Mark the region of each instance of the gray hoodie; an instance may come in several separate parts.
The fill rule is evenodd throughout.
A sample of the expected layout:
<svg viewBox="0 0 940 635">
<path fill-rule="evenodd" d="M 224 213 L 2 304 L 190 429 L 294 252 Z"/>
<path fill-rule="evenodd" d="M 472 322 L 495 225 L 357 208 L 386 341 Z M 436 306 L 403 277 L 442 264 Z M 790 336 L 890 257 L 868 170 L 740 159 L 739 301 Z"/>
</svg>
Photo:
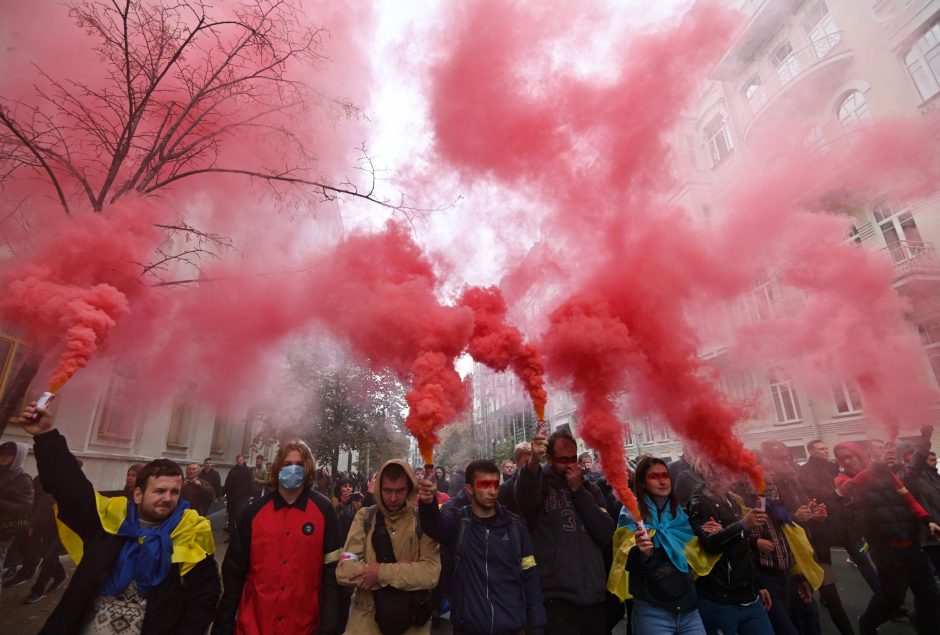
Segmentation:
<svg viewBox="0 0 940 635">
<path fill-rule="evenodd" d="M 32 478 L 23 470 L 28 452 L 28 446 L 22 443 L 8 442 L 2 446 L 15 446 L 16 454 L 11 464 L 4 468 L 0 468 L 0 539 L 8 538 L 27 529 L 32 509 L 34 497 Z"/>
</svg>

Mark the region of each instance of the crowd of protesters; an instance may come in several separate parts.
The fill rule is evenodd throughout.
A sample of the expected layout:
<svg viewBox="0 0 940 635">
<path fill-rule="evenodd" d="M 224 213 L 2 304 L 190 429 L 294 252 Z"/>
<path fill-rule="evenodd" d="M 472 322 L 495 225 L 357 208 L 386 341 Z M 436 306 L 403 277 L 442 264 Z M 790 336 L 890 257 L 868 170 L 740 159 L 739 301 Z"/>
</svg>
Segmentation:
<svg viewBox="0 0 940 635">
<path fill-rule="evenodd" d="M 39 476 L 31 478 L 23 470 L 29 446 L 11 442 L 0 445 L 0 563 L 6 558 L 5 587 L 35 581 L 26 602 L 35 603 L 68 579 L 58 555 L 65 550 L 78 565 L 41 633 L 146 633 L 418 635 L 446 616 L 455 634 L 608 634 L 625 618 L 633 634 L 817 635 L 828 618 L 841 635 L 872 635 L 886 620 L 906 616 L 921 635 L 938 632 L 940 608 L 936 577 L 940 567 L 940 480 L 927 426 L 917 439 L 899 444 L 840 442 L 834 448 L 834 462 L 822 440 L 807 444 L 808 460 L 798 467 L 785 444 L 766 440 L 759 449 L 766 491 L 687 454 L 674 463 L 646 454 L 629 467 L 641 519 L 621 506 L 589 453 L 578 453 L 577 441 L 564 429 L 519 445 L 506 461 L 468 460 L 449 471 L 439 466 L 428 472 L 399 459 L 386 462 L 375 474 L 336 474 L 316 466 L 312 450 L 298 439 L 281 445 L 271 463 L 256 455 L 253 468 L 240 455 L 223 482 L 211 459 L 181 467 L 167 458 L 130 466 L 124 491 L 113 497 L 96 492 L 49 415 L 30 406 L 20 420 L 32 438 Z M 864 613 L 851 619 L 842 604 L 832 566 L 834 548 L 843 548 L 872 592 Z M 207 513 L 225 504 L 229 545 L 220 564 Z M 910 590 L 915 608 L 908 616 L 903 605 Z"/>
</svg>

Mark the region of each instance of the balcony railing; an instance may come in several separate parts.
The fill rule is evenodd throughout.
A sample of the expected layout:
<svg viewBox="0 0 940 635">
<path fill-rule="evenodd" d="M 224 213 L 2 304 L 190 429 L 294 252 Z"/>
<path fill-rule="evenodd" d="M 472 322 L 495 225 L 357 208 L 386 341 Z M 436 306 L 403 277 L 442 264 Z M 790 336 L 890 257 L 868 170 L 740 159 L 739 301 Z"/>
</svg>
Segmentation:
<svg viewBox="0 0 940 635">
<path fill-rule="evenodd" d="M 753 91 L 748 98 L 748 102 L 751 108 L 751 121 L 757 115 L 770 100 L 796 79 L 843 48 L 839 46 L 843 40 L 842 31 L 838 31 L 827 36 L 815 39 L 811 45 L 793 52 L 786 58 L 777 64 L 773 75 L 766 77 L 760 87 Z"/>
<path fill-rule="evenodd" d="M 896 276 L 901 277 L 911 274 L 927 272 L 934 273 L 940 273 L 940 259 L 933 244 L 929 242 L 919 241 L 900 241 L 882 249 L 891 259 L 894 264 Z"/>
</svg>

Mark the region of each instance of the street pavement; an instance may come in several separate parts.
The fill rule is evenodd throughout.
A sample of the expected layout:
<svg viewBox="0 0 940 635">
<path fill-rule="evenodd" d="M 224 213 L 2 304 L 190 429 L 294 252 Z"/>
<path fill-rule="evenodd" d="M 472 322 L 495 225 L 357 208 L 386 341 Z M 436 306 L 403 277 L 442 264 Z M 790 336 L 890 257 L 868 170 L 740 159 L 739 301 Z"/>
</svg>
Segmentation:
<svg viewBox="0 0 940 635">
<path fill-rule="evenodd" d="M 3 589 L 0 595 L 0 632 L 4 635 L 33 635 L 37 633 L 60 598 L 67 583 L 38 603 L 24 606 L 23 601 L 30 591 L 30 582 L 13 588 Z M 855 568 L 846 563 L 846 553 L 834 549 L 833 556 L 841 598 L 848 614 L 853 621 L 864 609 L 872 594 Z M 909 621 L 888 621 L 879 631 L 880 635 L 913 635 L 915 631 Z M 225 540 L 226 534 L 221 529 L 220 518 L 212 517 L 217 546 L 217 557 L 221 563 L 226 548 Z M 823 635 L 838 635 L 825 610 L 820 606 Z M 443 619 L 440 626 L 432 630 L 433 635 L 451 635 L 450 623 Z M 614 635 L 626 635 L 626 626 L 623 620 L 614 630 Z M 70 577 L 75 567 L 66 556 L 63 560 Z M 907 608 L 913 608 L 912 600 L 909 595 Z"/>
</svg>

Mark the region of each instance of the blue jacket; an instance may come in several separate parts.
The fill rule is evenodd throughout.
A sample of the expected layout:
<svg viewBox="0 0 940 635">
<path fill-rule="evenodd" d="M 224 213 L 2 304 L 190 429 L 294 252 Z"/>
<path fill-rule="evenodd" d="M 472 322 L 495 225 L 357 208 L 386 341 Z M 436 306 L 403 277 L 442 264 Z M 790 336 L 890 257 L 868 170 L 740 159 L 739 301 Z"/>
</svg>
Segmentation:
<svg viewBox="0 0 940 635">
<path fill-rule="evenodd" d="M 454 630 L 475 635 L 515 635 L 528 626 L 534 635 L 543 633 L 546 619 L 538 574 L 533 555 L 531 539 L 524 523 L 519 517 L 497 504 L 497 519 L 492 529 L 488 529 L 482 520 L 471 514 L 471 523 L 467 532 L 463 552 L 453 578 L 451 593 L 452 601 L 451 620 Z M 461 510 L 456 508 L 439 510 L 436 504 L 420 502 L 419 512 L 422 528 L 428 536 L 455 551 L 462 516 Z M 521 553 L 517 553 L 510 532 L 510 523 L 516 523 Z"/>
</svg>

